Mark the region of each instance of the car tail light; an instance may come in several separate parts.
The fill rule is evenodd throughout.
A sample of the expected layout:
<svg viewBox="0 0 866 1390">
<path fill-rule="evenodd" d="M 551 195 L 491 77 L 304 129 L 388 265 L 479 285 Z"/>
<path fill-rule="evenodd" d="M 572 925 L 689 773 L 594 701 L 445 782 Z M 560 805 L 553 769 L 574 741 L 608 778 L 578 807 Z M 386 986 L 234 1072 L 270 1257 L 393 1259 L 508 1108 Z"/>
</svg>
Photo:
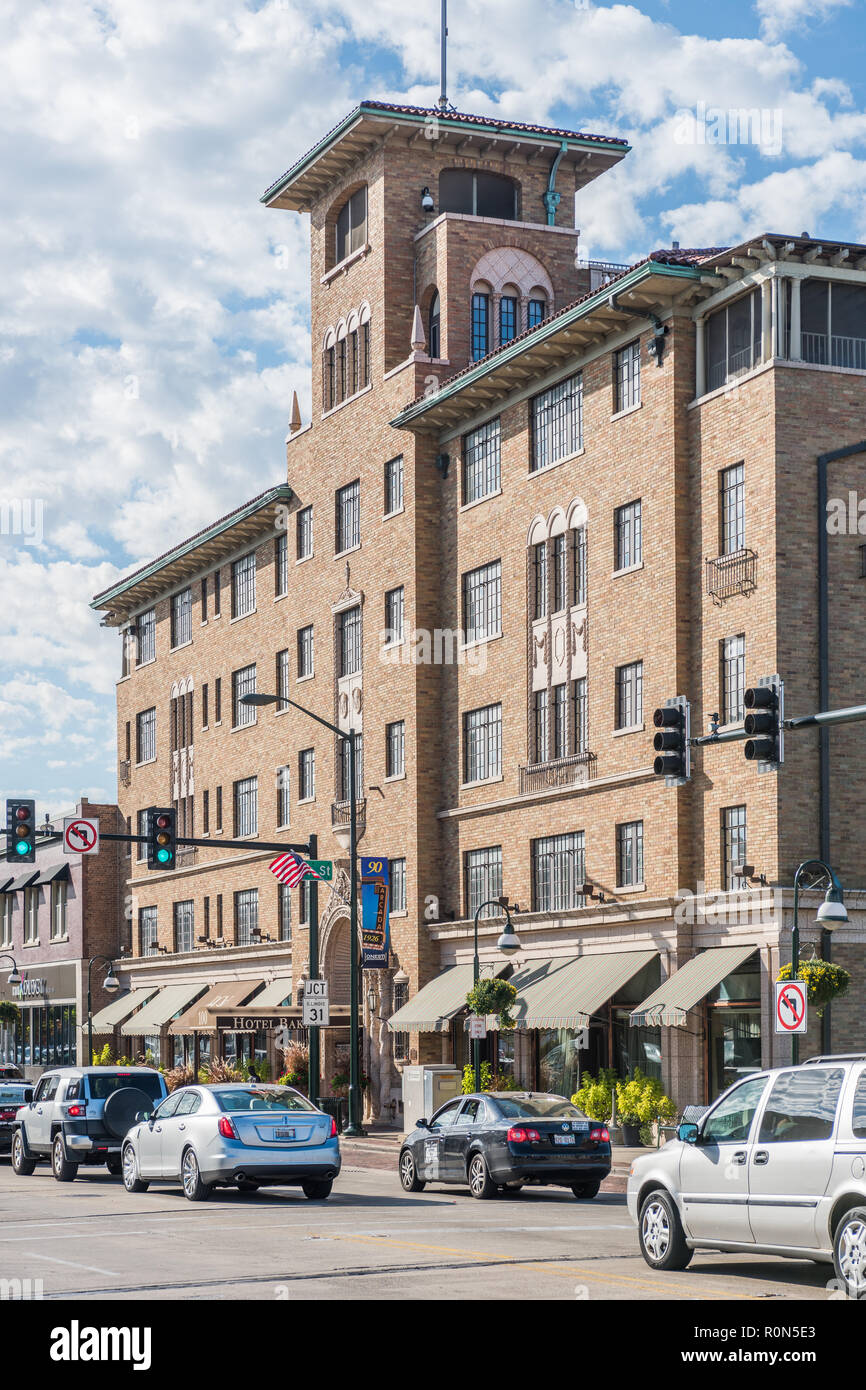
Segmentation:
<svg viewBox="0 0 866 1390">
<path fill-rule="evenodd" d="M 590 1142 L 610 1142 L 610 1135 L 608 1130 L 605 1126 L 592 1129 L 589 1136 Z"/>
<path fill-rule="evenodd" d="M 74 1117 L 76 1118 L 84 1116 L 86 1113 L 86 1105 L 77 1103 L 69 1106 L 67 1113 L 70 1117 Z"/>
<path fill-rule="evenodd" d="M 508 1130 L 507 1138 L 508 1142 L 517 1143 L 538 1142 L 540 1138 L 537 1130 L 520 1127 L 513 1127 Z"/>
<path fill-rule="evenodd" d="M 331 1125 L 329 1138 L 337 1137 L 338 1132 L 335 1118 L 331 1117 Z"/>
<path fill-rule="evenodd" d="M 230 1117 L 224 1115 L 220 1117 L 218 1124 L 218 1131 L 221 1136 L 230 1139 L 238 1140 L 239 1137 L 233 1122 Z"/>
<path fill-rule="evenodd" d="M 14 1119 L 17 1113 L 16 1109 L 0 1111 L 0 1120 L 6 1121 Z"/>
</svg>

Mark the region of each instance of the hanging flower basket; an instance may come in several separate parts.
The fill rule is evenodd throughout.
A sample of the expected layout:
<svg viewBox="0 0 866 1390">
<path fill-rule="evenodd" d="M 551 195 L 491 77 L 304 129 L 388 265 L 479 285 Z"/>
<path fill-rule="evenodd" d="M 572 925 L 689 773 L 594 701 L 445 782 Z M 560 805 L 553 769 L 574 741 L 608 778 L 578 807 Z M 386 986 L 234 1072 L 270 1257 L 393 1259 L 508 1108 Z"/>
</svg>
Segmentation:
<svg viewBox="0 0 866 1390">
<path fill-rule="evenodd" d="M 851 979 L 850 973 L 834 963 L 818 959 L 800 961 L 796 978 L 807 984 L 808 1002 L 815 1007 L 817 1014 L 821 1016 L 825 1007 L 833 1000 L 845 994 L 848 990 Z M 791 963 L 787 963 L 781 969 L 777 978 L 779 982 L 792 979 Z"/>
<path fill-rule="evenodd" d="M 500 1029 L 513 1029 L 516 1025 L 516 1021 L 512 1016 L 510 1011 L 517 999 L 517 990 L 509 981 L 485 978 L 478 981 L 467 995 L 467 1003 L 471 1013 L 478 1016 L 485 1016 L 493 1014 L 498 1016 Z"/>
</svg>

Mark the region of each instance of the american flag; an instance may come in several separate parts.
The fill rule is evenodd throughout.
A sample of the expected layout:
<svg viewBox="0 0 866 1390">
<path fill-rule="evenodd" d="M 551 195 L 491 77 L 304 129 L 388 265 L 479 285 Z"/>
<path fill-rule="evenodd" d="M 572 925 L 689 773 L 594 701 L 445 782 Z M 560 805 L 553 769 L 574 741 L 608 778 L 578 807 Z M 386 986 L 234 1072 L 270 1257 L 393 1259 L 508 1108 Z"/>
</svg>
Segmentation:
<svg viewBox="0 0 866 1390">
<path fill-rule="evenodd" d="M 296 887 L 302 879 L 306 877 L 321 880 L 322 876 L 307 863 L 291 853 L 285 853 L 270 863 L 269 868 L 279 881 L 291 887 Z"/>
</svg>

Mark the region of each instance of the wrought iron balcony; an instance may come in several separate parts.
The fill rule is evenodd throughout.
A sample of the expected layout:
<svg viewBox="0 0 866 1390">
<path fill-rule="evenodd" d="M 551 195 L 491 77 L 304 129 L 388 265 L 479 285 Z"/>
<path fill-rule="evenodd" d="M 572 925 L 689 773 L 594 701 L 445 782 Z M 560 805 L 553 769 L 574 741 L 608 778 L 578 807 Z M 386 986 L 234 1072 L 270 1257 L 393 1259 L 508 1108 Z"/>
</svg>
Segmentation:
<svg viewBox="0 0 866 1390">
<path fill-rule="evenodd" d="M 332 828 L 341 826 L 348 827 L 350 823 L 351 802 L 347 799 L 332 803 L 331 810 L 331 822 Z M 358 798 L 356 802 L 356 814 L 358 825 L 365 824 L 366 816 L 366 798 Z"/>
<path fill-rule="evenodd" d="M 718 607 L 726 600 L 738 594 L 749 596 L 757 588 L 757 553 L 750 549 L 743 549 L 712 559 L 706 558 L 706 592 Z"/>
<path fill-rule="evenodd" d="M 594 752 L 584 752 L 562 758 L 539 763 L 520 766 L 520 795 L 565 786 L 583 784 L 595 776 L 597 757 Z"/>
</svg>

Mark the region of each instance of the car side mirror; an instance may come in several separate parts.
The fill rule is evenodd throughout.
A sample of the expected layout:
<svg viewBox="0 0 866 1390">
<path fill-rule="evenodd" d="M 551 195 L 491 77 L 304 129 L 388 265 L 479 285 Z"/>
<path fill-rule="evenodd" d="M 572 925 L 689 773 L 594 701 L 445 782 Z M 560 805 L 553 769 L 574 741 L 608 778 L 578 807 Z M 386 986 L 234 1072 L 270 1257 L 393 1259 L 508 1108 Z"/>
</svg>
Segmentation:
<svg viewBox="0 0 866 1390">
<path fill-rule="evenodd" d="M 148 1122 L 151 1117 L 151 1112 L 143 1110 L 136 1113 L 135 1118 L 135 1123 L 141 1123 Z"/>
<path fill-rule="evenodd" d="M 697 1143 L 699 1131 L 696 1123 L 689 1122 L 680 1124 L 677 1129 L 677 1137 L 681 1142 L 693 1145 Z"/>
<path fill-rule="evenodd" d="M 428 1129 L 429 1127 L 429 1121 L 425 1118 L 421 1118 L 416 1121 L 416 1127 Z"/>
</svg>

